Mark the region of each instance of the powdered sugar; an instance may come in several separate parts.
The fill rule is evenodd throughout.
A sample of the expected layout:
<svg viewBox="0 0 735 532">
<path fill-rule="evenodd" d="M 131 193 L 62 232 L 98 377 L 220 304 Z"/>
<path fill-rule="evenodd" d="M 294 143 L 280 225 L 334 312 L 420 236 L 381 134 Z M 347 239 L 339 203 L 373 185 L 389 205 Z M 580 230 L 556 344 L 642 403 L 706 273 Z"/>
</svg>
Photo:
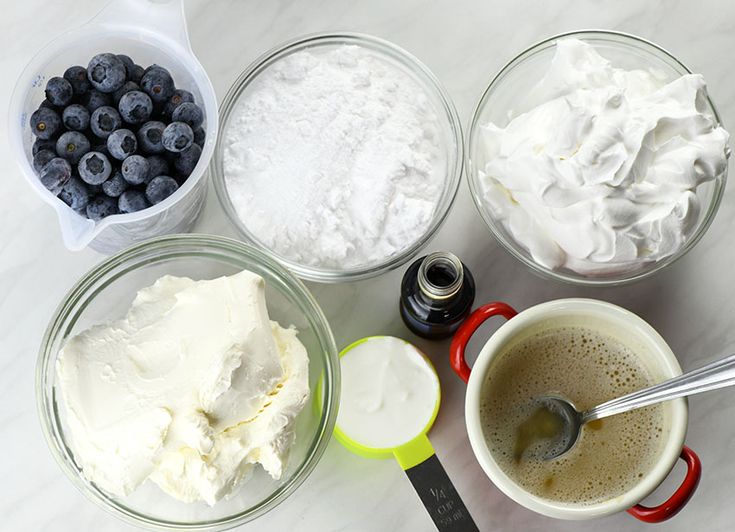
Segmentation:
<svg viewBox="0 0 735 532">
<path fill-rule="evenodd" d="M 228 193 L 243 224 L 264 246 L 300 264 L 331 268 L 352 268 L 383 260 L 416 242 L 427 231 L 443 189 L 445 160 L 437 112 L 426 93 L 410 75 L 364 47 L 344 45 L 324 51 L 299 51 L 280 59 L 260 74 L 237 103 L 225 133 L 224 172 Z"/>
</svg>

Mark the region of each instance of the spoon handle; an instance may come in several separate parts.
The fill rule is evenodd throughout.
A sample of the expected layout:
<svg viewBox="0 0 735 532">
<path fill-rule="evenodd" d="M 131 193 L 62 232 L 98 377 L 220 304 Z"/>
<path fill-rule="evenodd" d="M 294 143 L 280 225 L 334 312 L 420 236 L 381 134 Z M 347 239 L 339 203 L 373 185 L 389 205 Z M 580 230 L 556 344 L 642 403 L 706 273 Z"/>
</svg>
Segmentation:
<svg viewBox="0 0 735 532">
<path fill-rule="evenodd" d="M 606 417 L 664 401 L 735 385 L 735 355 L 731 355 L 725 358 L 658 384 L 609 401 L 582 413 L 582 423 Z"/>
</svg>

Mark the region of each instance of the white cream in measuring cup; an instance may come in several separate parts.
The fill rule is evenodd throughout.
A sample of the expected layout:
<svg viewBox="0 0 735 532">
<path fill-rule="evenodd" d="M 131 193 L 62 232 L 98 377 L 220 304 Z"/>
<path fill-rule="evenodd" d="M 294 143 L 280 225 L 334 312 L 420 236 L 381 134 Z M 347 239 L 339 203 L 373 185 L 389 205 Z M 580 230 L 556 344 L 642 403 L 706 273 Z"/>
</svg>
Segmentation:
<svg viewBox="0 0 735 532">
<path fill-rule="evenodd" d="M 443 467 L 436 456 L 427 435 L 437 415 L 440 403 L 440 383 L 432 364 L 415 346 L 401 339 L 387 336 L 363 338 L 340 352 L 342 380 L 340 407 L 334 436 L 350 451 L 368 458 L 395 458 L 405 472 L 439 531 L 472 532 L 478 529 Z"/>
<path fill-rule="evenodd" d="M 350 438 L 372 448 L 392 448 L 411 440 L 425 428 L 433 419 L 435 407 L 440 399 L 440 390 L 438 377 L 421 353 L 412 345 L 400 339 L 392 337 L 371 338 L 355 346 L 341 360 L 343 390 L 337 422 L 341 430 Z"/>
</svg>

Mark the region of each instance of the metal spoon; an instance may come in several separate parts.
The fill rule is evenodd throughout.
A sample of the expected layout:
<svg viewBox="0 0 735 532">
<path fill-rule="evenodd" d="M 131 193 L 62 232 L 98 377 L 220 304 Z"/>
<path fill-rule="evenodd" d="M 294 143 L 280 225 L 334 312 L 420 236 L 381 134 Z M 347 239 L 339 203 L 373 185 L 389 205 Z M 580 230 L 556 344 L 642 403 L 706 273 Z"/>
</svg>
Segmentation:
<svg viewBox="0 0 735 532">
<path fill-rule="evenodd" d="M 735 354 L 658 384 L 609 401 L 580 413 L 571 402 L 562 397 L 549 395 L 541 397 L 537 400 L 542 408 L 545 408 L 560 419 L 560 429 L 557 437 L 553 438 L 543 456 L 545 460 L 555 459 L 571 449 L 578 439 L 582 426 L 588 422 L 669 400 L 735 385 Z"/>
</svg>

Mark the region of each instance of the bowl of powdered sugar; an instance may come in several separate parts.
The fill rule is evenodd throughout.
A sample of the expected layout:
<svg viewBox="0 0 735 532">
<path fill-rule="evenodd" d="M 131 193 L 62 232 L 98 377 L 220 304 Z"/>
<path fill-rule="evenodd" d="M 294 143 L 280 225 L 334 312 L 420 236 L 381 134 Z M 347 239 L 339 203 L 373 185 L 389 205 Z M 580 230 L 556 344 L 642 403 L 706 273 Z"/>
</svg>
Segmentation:
<svg viewBox="0 0 735 532">
<path fill-rule="evenodd" d="M 391 43 L 370 36 L 351 34 L 325 34 L 292 40 L 261 57 L 242 74 L 230 90 L 223 103 L 220 136 L 214 163 L 215 187 L 220 202 L 238 232 L 246 240 L 266 250 L 302 278 L 328 283 L 371 277 L 404 264 L 433 236 L 447 215 L 456 194 L 462 171 L 462 134 L 455 107 L 432 73 L 417 59 Z"/>
</svg>

